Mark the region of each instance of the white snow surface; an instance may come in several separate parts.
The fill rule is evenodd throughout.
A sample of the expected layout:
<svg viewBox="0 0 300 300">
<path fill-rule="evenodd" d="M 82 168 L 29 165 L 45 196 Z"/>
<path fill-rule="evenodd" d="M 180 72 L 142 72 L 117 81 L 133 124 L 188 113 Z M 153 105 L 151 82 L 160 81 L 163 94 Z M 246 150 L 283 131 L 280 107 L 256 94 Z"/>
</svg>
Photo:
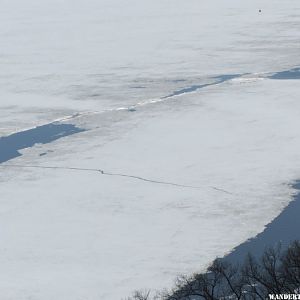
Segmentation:
<svg viewBox="0 0 300 300">
<path fill-rule="evenodd" d="M 0 0 L 0 135 L 4 136 L 56 120 L 74 124 L 88 131 L 22 150 L 23 155 L 0 165 L 0 300 L 117 300 L 129 296 L 133 290 L 147 288 L 158 290 L 171 287 L 177 275 L 203 271 L 216 256 L 222 256 L 247 239 L 262 231 L 265 225 L 272 221 L 290 201 L 294 192 L 289 184 L 300 178 L 300 101 L 299 80 L 270 80 L 265 74 L 299 66 L 300 4 L 299 0 L 216 0 L 212 1 L 122 0 L 44 0 L 40 1 Z M 189 93 L 162 99 L 178 90 L 215 81 L 210 77 L 235 73 L 248 75 Z M 99 169 L 118 175 L 107 175 L 94 171 L 32 168 L 27 166 L 49 166 Z M 127 107 L 135 107 L 137 111 L 129 112 Z"/>
</svg>

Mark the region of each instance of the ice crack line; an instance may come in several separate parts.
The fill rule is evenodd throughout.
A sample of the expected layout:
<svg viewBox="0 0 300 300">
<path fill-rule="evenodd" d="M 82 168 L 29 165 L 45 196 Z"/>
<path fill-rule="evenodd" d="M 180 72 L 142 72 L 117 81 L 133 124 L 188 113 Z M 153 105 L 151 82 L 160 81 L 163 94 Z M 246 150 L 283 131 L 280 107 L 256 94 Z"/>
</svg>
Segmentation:
<svg viewBox="0 0 300 300">
<path fill-rule="evenodd" d="M 151 179 L 139 176 L 132 175 L 128 174 L 120 173 L 107 172 L 101 169 L 93 168 L 85 168 L 73 167 L 51 166 L 27 165 L 23 165 L 17 164 L 10 165 L 6 164 L 7 165 L 1 165 L 0 163 L 0 167 L 5 168 L 29 168 L 46 169 L 50 169 L 67 170 L 78 171 L 97 172 L 103 175 L 109 176 L 124 177 L 157 184 L 166 185 L 184 188 L 197 189 L 203 189 L 203 187 L 197 186 L 180 184 L 172 182 L 163 181 Z M 224 189 L 213 186 L 208 186 L 208 188 L 224 193 L 232 195 L 234 194 Z"/>
</svg>

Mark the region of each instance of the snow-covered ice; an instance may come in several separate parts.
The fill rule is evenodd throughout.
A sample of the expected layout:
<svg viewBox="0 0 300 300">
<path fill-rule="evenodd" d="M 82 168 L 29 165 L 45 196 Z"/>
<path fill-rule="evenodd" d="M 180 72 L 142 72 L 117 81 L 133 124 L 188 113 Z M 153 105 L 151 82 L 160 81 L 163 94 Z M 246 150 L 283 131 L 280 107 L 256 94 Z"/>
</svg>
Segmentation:
<svg viewBox="0 0 300 300">
<path fill-rule="evenodd" d="M 0 164 L 0 266 L 0 299 L 116 300 L 126 297 L 135 289 L 150 288 L 170 288 L 177 274 L 201 271 L 217 256 L 222 256 L 247 239 L 256 235 L 289 203 L 294 192 L 290 183 L 300 178 L 300 123 L 299 80 L 281 78 L 299 66 L 300 4 L 297 0 L 249 0 L 182 1 L 94 0 L 40 1 L 2 0 L 0 15 L 0 110 L 0 132 L 2 137 L 49 124 L 71 124 L 85 131 L 20 150 L 23 155 Z M 218 78 L 231 78 L 219 84 Z"/>
</svg>

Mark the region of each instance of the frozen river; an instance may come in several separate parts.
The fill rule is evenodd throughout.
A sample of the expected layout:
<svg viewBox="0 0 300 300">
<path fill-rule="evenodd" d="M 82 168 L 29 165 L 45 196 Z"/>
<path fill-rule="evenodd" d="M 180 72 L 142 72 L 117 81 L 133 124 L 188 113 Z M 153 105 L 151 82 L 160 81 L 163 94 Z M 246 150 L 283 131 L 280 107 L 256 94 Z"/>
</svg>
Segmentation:
<svg viewBox="0 0 300 300">
<path fill-rule="evenodd" d="M 156 289 L 171 288 L 177 275 L 203 271 L 215 257 L 227 254 L 234 248 L 263 231 L 266 225 L 275 220 L 257 240 L 262 245 L 266 241 L 262 236 L 272 236 L 286 225 L 292 227 L 285 214 L 298 210 L 298 201 L 289 203 L 297 193 L 294 184 L 300 177 L 299 95 L 300 5 L 298 0 L 192 1 L 89 0 L 41 1 L 1 0 L 0 20 L 0 214 L 0 293 L 5 299 L 60 300 L 120 300 L 136 289 L 151 288 Z"/>
</svg>

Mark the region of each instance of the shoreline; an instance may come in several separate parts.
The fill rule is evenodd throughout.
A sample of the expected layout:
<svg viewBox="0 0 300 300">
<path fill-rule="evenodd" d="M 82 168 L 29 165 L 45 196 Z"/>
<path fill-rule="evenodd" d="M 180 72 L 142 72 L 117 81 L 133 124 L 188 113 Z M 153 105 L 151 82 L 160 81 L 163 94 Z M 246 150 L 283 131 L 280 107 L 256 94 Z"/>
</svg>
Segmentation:
<svg viewBox="0 0 300 300">
<path fill-rule="evenodd" d="M 241 263 L 249 252 L 256 258 L 260 258 L 263 253 L 267 248 L 276 246 L 280 244 L 280 245 L 284 251 L 292 241 L 300 239 L 300 220 L 299 216 L 300 210 L 300 180 L 298 180 L 292 184 L 292 187 L 298 191 L 293 197 L 291 201 L 276 218 L 267 225 L 263 231 L 253 238 L 249 239 L 232 250 L 232 252 L 221 259 L 234 263 Z"/>
</svg>

